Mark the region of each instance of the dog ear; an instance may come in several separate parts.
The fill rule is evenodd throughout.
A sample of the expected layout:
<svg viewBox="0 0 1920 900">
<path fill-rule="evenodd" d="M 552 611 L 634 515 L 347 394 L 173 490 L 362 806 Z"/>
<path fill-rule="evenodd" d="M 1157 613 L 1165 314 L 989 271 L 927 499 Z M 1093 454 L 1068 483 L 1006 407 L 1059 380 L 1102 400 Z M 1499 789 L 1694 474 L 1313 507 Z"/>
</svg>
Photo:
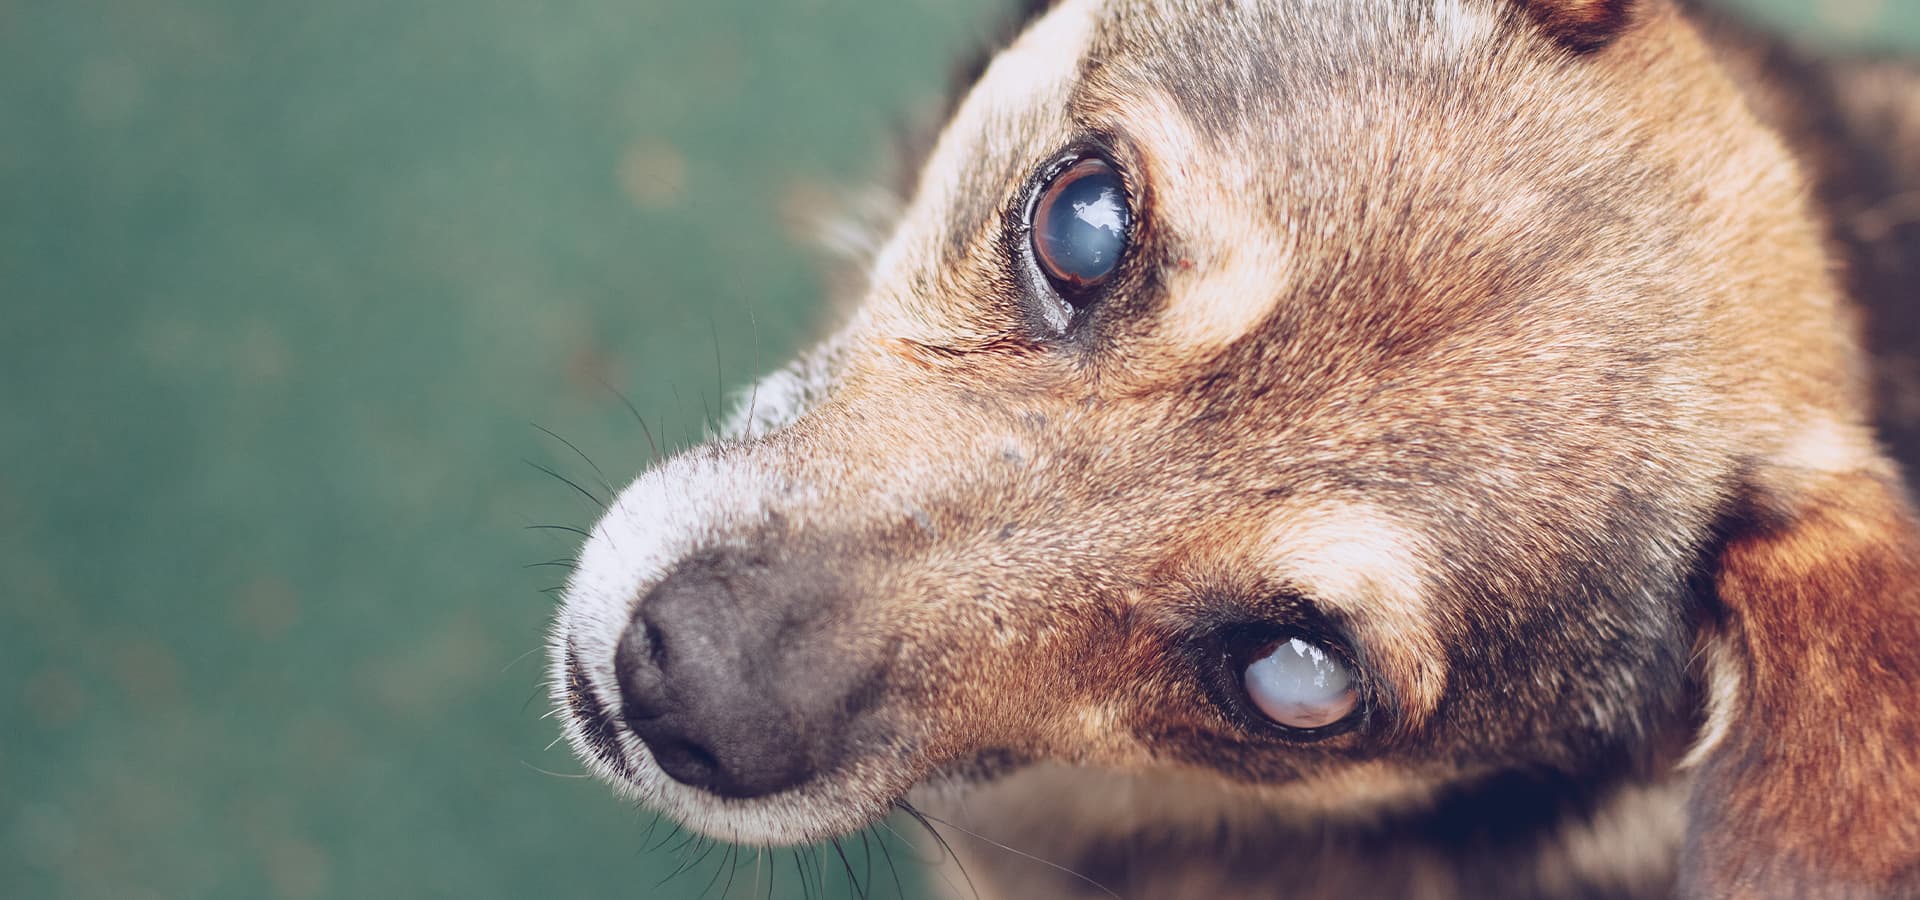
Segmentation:
<svg viewBox="0 0 1920 900">
<path fill-rule="evenodd" d="M 1708 643 L 1709 721 L 1690 761 L 1698 766 L 1680 875 L 1680 897 L 1735 898 L 1920 897 L 1920 524 L 1898 478 L 1882 472 L 1821 475 L 1789 502 L 1729 537 L 1712 575 L 1722 620 Z"/>
<path fill-rule="evenodd" d="M 1582 52 L 1596 50 L 1610 42 L 1628 23 L 1636 0 L 1518 0 L 1535 22 L 1555 40 L 1568 48 Z"/>
</svg>

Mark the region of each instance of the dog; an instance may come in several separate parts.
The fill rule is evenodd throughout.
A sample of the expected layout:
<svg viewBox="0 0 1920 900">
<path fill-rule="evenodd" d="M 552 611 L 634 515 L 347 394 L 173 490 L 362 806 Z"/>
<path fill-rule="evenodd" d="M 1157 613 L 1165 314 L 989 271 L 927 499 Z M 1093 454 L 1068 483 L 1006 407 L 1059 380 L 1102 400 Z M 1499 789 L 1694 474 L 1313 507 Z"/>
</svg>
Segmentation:
<svg viewBox="0 0 1920 900">
<path fill-rule="evenodd" d="M 830 339 L 750 389 L 721 434 L 640 474 L 591 529 L 551 632 L 551 689 L 571 745 L 598 776 L 689 829 L 721 840 L 784 846 L 853 833 L 912 797 L 1056 868 L 995 850 L 961 854 L 981 897 L 1920 897 L 1920 526 L 1903 469 L 1920 461 L 1912 351 L 1920 338 L 1920 75 L 1899 60 L 1811 60 L 1686 0 L 1063 0 L 1042 4 L 958 100 L 869 267 L 858 307 Z"/>
</svg>

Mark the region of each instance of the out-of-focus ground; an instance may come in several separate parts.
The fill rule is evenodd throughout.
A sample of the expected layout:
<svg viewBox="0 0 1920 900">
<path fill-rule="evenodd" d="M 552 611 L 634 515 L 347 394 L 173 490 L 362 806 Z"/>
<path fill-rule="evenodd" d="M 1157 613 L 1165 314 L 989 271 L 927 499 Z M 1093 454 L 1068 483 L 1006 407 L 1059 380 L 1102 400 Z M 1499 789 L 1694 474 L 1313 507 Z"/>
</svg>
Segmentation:
<svg viewBox="0 0 1920 900">
<path fill-rule="evenodd" d="M 997 4 L 874 0 L 423 0 L 0 0 L 0 867 L 0 897 L 27 898 L 695 897 L 707 879 L 685 876 L 655 887 L 678 863 L 671 851 L 640 852 L 648 819 L 578 773 L 543 716 L 540 646 L 557 569 L 521 566 L 571 554 L 568 535 L 523 525 L 586 522 L 588 503 L 520 459 L 557 467 L 598 491 L 592 470 L 530 422 L 574 441 L 617 483 L 646 463 L 648 442 L 603 381 L 627 393 L 659 441 L 684 442 L 720 394 L 783 358 L 813 334 L 821 312 L 821 258 L 809 251 L 806 223 L 886 166 L 896 125 L 938 97 L 954 58 L 995 31 Z M 1920 48 L 1920 0 L 1765 1 L 1768 16 L 1828 41 Z"/>
</svg>

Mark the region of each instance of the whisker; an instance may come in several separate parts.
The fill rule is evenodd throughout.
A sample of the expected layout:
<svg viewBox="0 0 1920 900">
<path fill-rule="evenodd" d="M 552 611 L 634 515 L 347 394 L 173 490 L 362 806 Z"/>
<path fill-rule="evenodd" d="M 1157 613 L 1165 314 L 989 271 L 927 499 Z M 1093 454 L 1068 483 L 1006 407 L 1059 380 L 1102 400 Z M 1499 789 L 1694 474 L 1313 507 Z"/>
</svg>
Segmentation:
<svg viewBox="0 0 1920 900">
<path fill-rule="evenodd" d="M 803 893 L 803 900 L 809 900 L 812 895 L 811 886 L 804 866 L 802 862 L 802 854 L 799 848 L 794 848 L 793 853 L 793 859 L 795 868 L 799 875 Z"/>
<path fill-rule="evenodd" d="M 717 325 L 712 308 L 709 306 L 708 313 L 715 366 L 716 392 L 716 404 L 723 404 L 725 396 L 725 383 Z"/>
<path fill-rule="evenodd" d="M 531 690 L 527 698 L 523 703 L 520 712 L 524 713 L 534 700 L 546 692 L 547 685 L 537 683 Z M 548 716 L 552 715 L 554 711 L 549 711 Z"/>
<path fill-rule="evenodd" d="M 750 301 L 747 306 L 747 311 L 752 329 L 754 346 L 754 358 L 756 362 L 760 357 L 760 338 L 757 319 L 754 315 Z M 744 421 L 751 423 L 757 410 L 757 393 L 760 380 L 756 379 L 751 386 L 747 417 Z"/>
<path fill-rule="evenodd" d="M 605 474 L 595 462 L 589 457 L 576 445 L 551 430 L 536 423 L 527 423 L 565 446 L 586 463 L 594 472 L 598 478 L 600 484 L 611 498 L 615 492 Z"/>
<path fill-rule="evenodd" d="M 676 383 L 669 382 L 669 386 L 670 392 L 674 400 L 675 408 L 679 415 L 683 428 L 686 420 L 690 418 L 688 411 L 682 396 L 679 391 Z"/>
<path fill-rule="evenodd" d="M 606 390 L 618 398 L 641 429 L 648 445 L 651 456 L 650 462 L 658 463 L 660 456 L 659 449 L 650 430 L 645 421 L 629 397 L 604 379 L 596 377 L 596 381 Z"/>
<path fill-rule="evenodd" d="M 867 894 L 860 884 L 839 839 L 831 839 L 831 845 L 838 858 L 850 884 L 850 888 L 859 900 L 867 900 Z"/>
<path fill-rule="evenodd" d="M 711 839 L 703 839 L 704 849 L 694 859 L 690 869 L 696 869 L 711 856 L 714 851 L 720 848 L 721 842 Z"/>
<path fill-rule="evenodd" d="M 539 647 L 535 647 L 519 655 L 499 670 L 503 674 L 516 665 L 528 657 L 540 652 L 543 648 Z"/>
<path fill-rule="evenodd" d="M 758 894 L 764 863 L 769 853 L 766 848 L 757 848 L 755 855 L 755 872 L 754 893 Z M 766 898 L 771 898 L 772 890 L 771 877 L 769 877 Z"/>
<path fill-rule="evenodd" d="M 538 773 L 558 778 L 569 779 L 591 779 L 591 775 L 583 773 L 576 774 L 560 773 L 544 769 L 520 759 L 520 764 Z"/>
<path fill-rule="evenodd" d="M 652 852 L 681 834 L 682 830 L 681 826 L 677 822 L 672 824 L 670 831 L 655 845 L 650 847 L 645 848 L 647 852 Z"/>
<path fill-rule="evenodd" d="M 887 863 L 896 891 L 896 898 L 904 900 L 905 894 L 903 886 L 899 876 L 897 865 L 888 847 L 885 837 L 875 833 L 874 839 Z M 888 831 L 893 830 L 889 826 Z"/>
<path fill-rule="evenodd" d="M 914 814 L 936 823 L 952 828 L 975 839 L 1016 855 L 1041 864 L 1067 875 L 1071 876 L 1117 900 L 1124 900 L 1118 894 L 1097 881 L 1072 869 L 1001 843 L 971 830 L 931 815 L 915 810 Z"/>
<path fill-rule="evenodd" d="M 644 849 L 648 841 L 657 830 L 662 820 L 660 816 L 654 815 L 651 819 L 647 828 L 642 834 L 639 842 Z"/>
<path fill-rule="evenodd" d="M 815 896 L 828 900 L 828 882 L 830 873 L 827 867 L 824 848 L 818 844 L 808 846 L 806 850 L 815 889 Z"/>
<path fill-rule="evenodd" d="M 980 900 L 980 895 L 977 887 L 963 863 L 947 841 L 924 815 L 908 801 L 902 800 L 895 805 L 917 821 L 936 842 L 948 857 L 954 861 L 955 867 L 959 869 L 967 885 L 975 900 Z"/>
<path fill-rule="evenodd" d="M 827 848 L 816 845 L 813 849 L 816 872 L 818 876 L 821 893 L 823 897 L 827 896 L 828 888 L 832 871 L 829 866 L 830 861 L 827 856 Z"/>
<path fill-rule="evenodd" d="M 824 900 L 828 895 L 828 887 L 830 874 L 824 848 L 818 844 L 809 848 L 819 896 Z"/>
<path fill-rule="evenodd" d="M 922 855 L 912 839 L 898 830 L 882 819 L 875 823 L 885 829 L 903 844 L 908 853 L 911 860 L 925 867 L 932 867 L 940 865 L 941 859 L 927 859 Z"/>
<path fill-rule="evenodd" d="M 534 524 L 523 526 L 525 530 L 554 530 L 568 532 L 584 538 L 592 538 L 591 533 L 581 528 L 560 524 Z"/>
<path fill-rule="evenodd" d="M 867 829 L 862 829 L 858 834 L 862 842 L 862 854 L 866 881 L 870 890 L 873 883 L 873 858 Z"/>
<path fill-rule="evenodd" d="M 576 483 L 550 468 L 523 458 L 522 462 L 560 481 L 579 493 L 601 509 L 606 509 L 606 503 L 597 496 Z"/>
<path fill-rule="evenodd" d="M 715 843 L 696 833 L 689 833 L 689 840 L 683 842 L 671 852 L 679 856 L 680 864 L 659 884 L 664 884 L 671 879 L 696 868 L 712 850 Z M 696 853 L 689 851 L 682 855 L 681 851 L 691 842 L 697 848 L 705 848 Z"/>
<path fill-rule="evenodd" d="M 725 883 L 718 896 L 720 900 L 727 900 L 731 894 L 731 887 L 738 868 L 737 860 L 740 847 L 730 839 L 727 851 L 715 873 L 715 883 L 723 870 L 727 875 Z M 700 895 L 701 899 L 712 889 L 714 882 L 710 882 Z"/>
<path fill-rule="evenodd" d="M 700 838 L 699 833 L 689 831 L 681 842 L 668 851 L 671 854 L 677 854 L 689 844 Z"/>
</svg>

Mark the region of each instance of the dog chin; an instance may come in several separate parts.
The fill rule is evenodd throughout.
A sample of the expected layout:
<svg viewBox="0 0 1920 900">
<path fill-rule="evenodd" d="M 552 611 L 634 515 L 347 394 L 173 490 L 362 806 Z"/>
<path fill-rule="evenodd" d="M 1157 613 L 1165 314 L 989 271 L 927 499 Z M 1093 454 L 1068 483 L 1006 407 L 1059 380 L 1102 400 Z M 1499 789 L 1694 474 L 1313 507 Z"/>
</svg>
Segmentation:
<svg viewBox="0 0 1920 900">
<path fill-rule="evenodd" d="M 848 779 L 819 780 L 779 794 L 745 799 L 724 797 L 677 782 L 657 767 L 644 745 L 624 734 L 621 739 L 622 757 L 618 763 L 604 759 L 571 722 L 567 729 L 567 738 L 595 775 L 614 786 L 616 792 L 700 835 L 736 844 L 777 847 L 812 844 L 855 832 L 883 817 L 893 806 L 893 797 L 862 791 L 857 795 L 845 789 Z"/>
</svg>

